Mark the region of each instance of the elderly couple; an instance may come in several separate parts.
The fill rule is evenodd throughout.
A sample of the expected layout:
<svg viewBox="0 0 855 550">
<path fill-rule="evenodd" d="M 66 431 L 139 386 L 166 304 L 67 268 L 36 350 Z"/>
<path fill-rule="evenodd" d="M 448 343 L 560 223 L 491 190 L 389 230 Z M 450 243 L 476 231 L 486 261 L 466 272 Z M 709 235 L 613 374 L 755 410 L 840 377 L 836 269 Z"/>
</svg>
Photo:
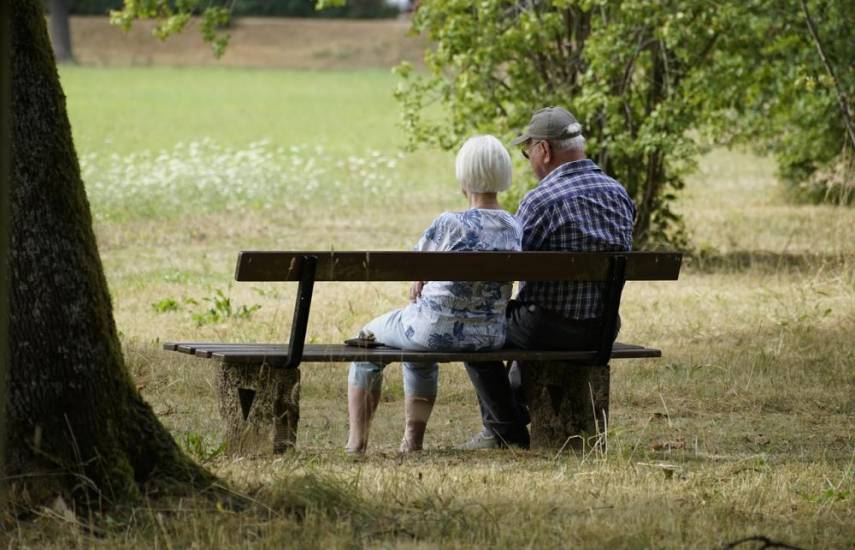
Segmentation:
<svg viewBox="0 0 855 550">
<path fill-rule="evenodd" d="M 470 208 L 463 212 L 445 212 L 436 218 L 415 247 L 421 251 L 497 251 L 501 250 L 566 251 L 630 251 L 636 207 L 623 187 L 585 156 L 581 126 L 569 112 L 557 106 L 536 111 L 524 131 L 515 140 L 540 183 L 524 197 L 515 216 L 502 209 L 496 195 L 511 185 L 511 159 L 505 147 L 494 136 L 475 136 L 464 143 L 456 157 L 456 175 Z M 359 333 L 390 346 L 410 350 L 488 350 L 510 345 L 522 348 L 571 349 L 587 348 L 599 333 L 602 304 L 601 286 L 594 283 L 562 282 L 520 283 L 516 299 L 511 300 L 511 282 L 415 281 L 410 290 L 410 304 L 372 320 Z M 463 363 L 477 393 L 484 429 L 458 448 L 469 449 L 529 446 L 528 420 L 525 408 L 516 395 L 520 380 L 519 364 L 506 370 L 502 361 Z M 401 452 L 421 451 L 426 427 L 437 394 L 438 366 L 433 363 L 403 363 L 406 420 Z M 370 422 L 379 401 L 384 365 L 367 362 L 352 363 L 348 381 L 349 436 L 346 449 L 352 453 L 363 453 L 367 446 Z"/>
</svg>

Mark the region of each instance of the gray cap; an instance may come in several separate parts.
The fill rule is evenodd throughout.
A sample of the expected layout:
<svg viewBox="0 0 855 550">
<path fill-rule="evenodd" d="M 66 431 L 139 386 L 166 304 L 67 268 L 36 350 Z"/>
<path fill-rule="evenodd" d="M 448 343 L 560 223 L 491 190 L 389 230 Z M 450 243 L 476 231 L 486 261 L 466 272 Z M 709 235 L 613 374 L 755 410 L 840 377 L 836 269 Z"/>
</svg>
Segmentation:
<svg viewBox="0 0 855 550">
<path fill-rule="evenodd" d="M 581 135 L 581 126 L 573 115 L 561 107 L 548 107 L 538 110 L 533 114 L 529 123 L 523 132 L 512 141 L 512 145 L 518 145 L 529 140 L 559 140 L 570 139 Z"/>
</svg>

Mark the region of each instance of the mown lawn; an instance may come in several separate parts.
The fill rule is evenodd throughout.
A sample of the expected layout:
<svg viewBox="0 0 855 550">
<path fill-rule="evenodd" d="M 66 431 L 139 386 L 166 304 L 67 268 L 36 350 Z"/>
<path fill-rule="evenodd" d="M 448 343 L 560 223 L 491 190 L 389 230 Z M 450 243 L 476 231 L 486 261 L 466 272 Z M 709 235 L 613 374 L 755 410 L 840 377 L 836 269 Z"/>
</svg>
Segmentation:
<svg viewBox="0 0 855 550">
<path fill-rule="evenodd" d="M 430 424 L 426 452 L 409 458 L 396 455 L 402 422 L 402 388 L 399 370 L 390 367 L 367 458 L 355 462 L 342 452 L 346 434 L 345 365 L 304 365 L 299 451 L 273 460 L 215 456 L 221 437 L 210 363 L 159 351 L 161 339 L 269 341 L 286 339 L 294 291 L 291 285 L 232 283 L 235 254 L 240 249 L 405 249 L 439 211 L 464 207 L 453 181 L 453 155 L 439 152 L 399 153 L 404 134 L 395 127 L 394 78 L 381 71 L 315 72 L 224 69 L 67 69 L 61 73 L 96 221 L 96 229 L 129 365 L 143 394 L 178 440 L 248 500 L 242 511 L 219 508 L 199 497 L 161 502 L 113 515 L 97 533 L 74 528 L 51 512 L 7 535 L 13 546 L 266 547 L 467 547 L 471 546 L 711 548 L 757 534 L 807 548 L 853 548 L 855 520 L 855 209 L 791 205 L 780 194 L 771 161 L 739 152 L 715 151 L 704 158 L 679 202 L 699 254 L 676 283 L 631 283 L 624 294 L 622 340 L 663 347 L 663 359 L 616 363 L 612 370 L 612 405 L 607 450 L 588 454 L 519 452 L 462 453 L 450 449 L 480 428 L 474 393 L 460 364 L 442 366 L 439 401 Z M 323 284 L 317 289 L 310 327 L 312 341 L 335 342 L 352 335 L 362 322 L 405 301 L 404 284 Z M 233 307 L 260 305 L 250 317 L 202 318 L 220 290 L 230 297 Z"/>
</svg>

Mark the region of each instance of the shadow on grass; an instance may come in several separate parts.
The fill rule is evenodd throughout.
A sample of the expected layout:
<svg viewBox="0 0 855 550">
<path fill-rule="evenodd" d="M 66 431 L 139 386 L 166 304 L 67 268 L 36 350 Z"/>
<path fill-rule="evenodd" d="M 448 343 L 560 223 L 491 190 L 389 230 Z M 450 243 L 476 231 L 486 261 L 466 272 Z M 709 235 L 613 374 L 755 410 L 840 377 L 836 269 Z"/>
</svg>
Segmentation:
<svg viewBox="0 0 855 550">
<path fill-rule="evenodd" d="M 494 535 L 497 526 L 481 517 L 472 517 L 470 504 L 452 499 L 439 498 L 434 490 L 414 486 L 400 487 L 386 487 L 378 494 L 361 487 L 361 476 L 340 476 L 313 472 L 280 480 L 259 490 L 256 497 L 268 514 L 289 517 L 306 527 L 320 529 L 330 525 L 345 524 L 355 540 L 367 541 L 388 539 L 423 540 L 457 538 L 474 533 L 482 537 Z M 392 498 L 386 498 L 391 490 Z"/>
</svg>

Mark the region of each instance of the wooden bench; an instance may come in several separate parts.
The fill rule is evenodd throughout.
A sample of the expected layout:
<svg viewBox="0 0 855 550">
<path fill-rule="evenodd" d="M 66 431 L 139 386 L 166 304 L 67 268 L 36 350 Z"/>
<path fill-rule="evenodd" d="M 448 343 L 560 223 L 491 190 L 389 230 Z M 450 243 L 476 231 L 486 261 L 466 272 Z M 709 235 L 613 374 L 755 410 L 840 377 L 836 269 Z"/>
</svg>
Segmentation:
<svg viewBox="0 0 855 550">
<path fill-rule="evenodd" d="M 336 362 L 369 361 L 387 364 L 400 361 L 437 362 L 516 360 L 531 366 L 524 387 L 531 415 L 532 445 L 536 447 L 578 446 L 607 429 L 610 359 L 650 358 L 662 356 L 660 350 L 639 345 L 612 342 L 625 281 L 662 281 L 678 279 L 682 255 L 673 253 L 461 252 L 240 252 L 235 275 L 236 281 L 257 282 L 299 281 L 289 343 L 165 342 L 164 349 L 215 359 L 222 367 L 219 374 L 220 410 L 226 423 L 226 445 L 231 453 L 278 453 L 295 444 L 299 413 L 299 367 L 302 362 Z M 592 281 L 604 283 L 603 332 L 591 350 L 573 351 L 504 349 L 480 352 L 415 352 L 386 347 L 364 348 L 335 344 L 305 345 L 314 282 L 334 281 L 411 281 L 415 280 Z"/>
</svg>

